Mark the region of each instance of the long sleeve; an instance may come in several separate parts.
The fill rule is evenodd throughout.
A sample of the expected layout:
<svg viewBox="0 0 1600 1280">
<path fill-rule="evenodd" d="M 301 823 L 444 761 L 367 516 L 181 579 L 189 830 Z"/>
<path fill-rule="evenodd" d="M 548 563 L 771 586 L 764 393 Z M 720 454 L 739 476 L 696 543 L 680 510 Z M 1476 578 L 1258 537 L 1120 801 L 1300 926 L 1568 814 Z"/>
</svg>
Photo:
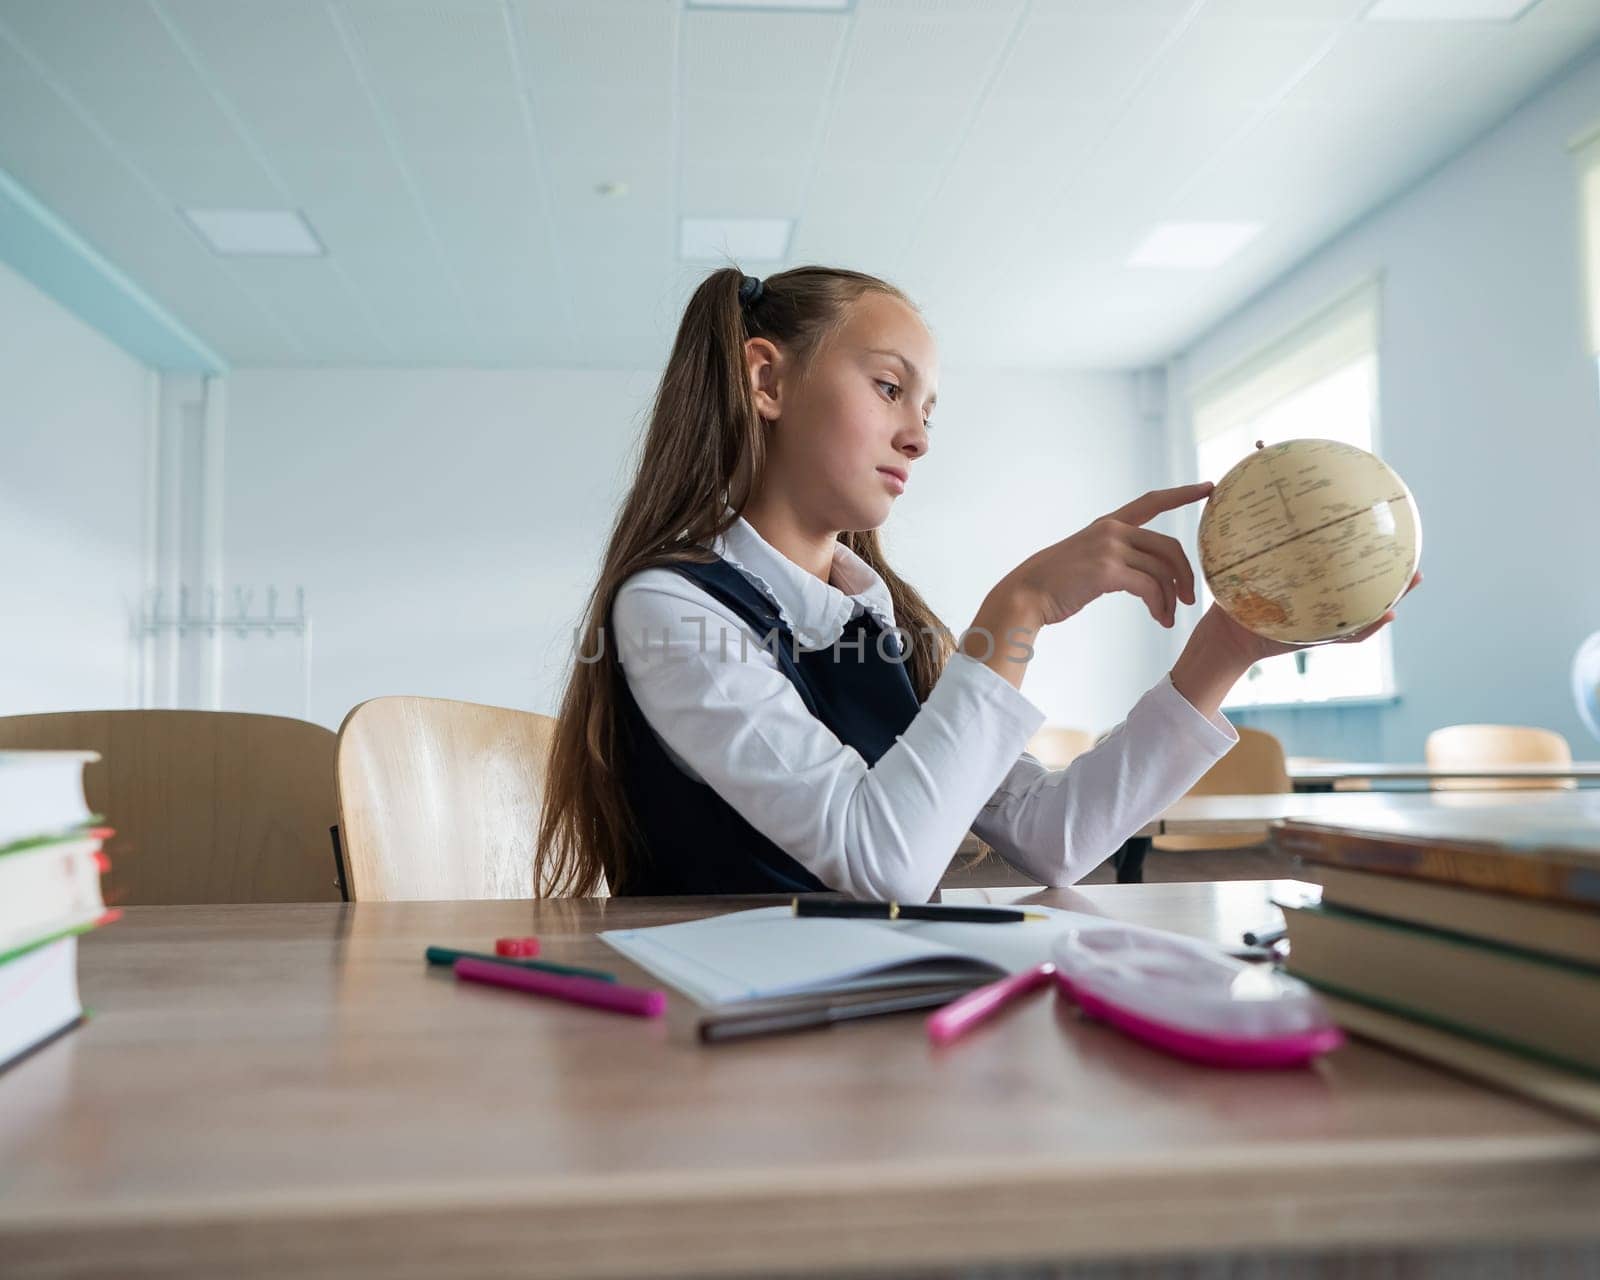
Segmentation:
<svg viewBox="0 0 1600 1280">
<path fill-rule="evenodd" d="M 1131 835 L 1177 800 L 1239 740 L 1227 720 L 1206 718 L 1164 677 L 1133 706 L 1123 723 L 1064 769 L 1049 770 L 1032 755 L 1023 754 L 982 809 L 971 830 L 1014 866 L 1049 886 L 1074 884 L 1108 857 Z"/>
<path fill-rule="evenodd" d="M 688 775 L 713 787 L 746 820 L 830 887 L 855 896 L 919 901 L 929 899 L 974 817 L 1016 765 L 1028 740 L 1044 720 L 1044 714 L 1002 677 L 965 655 L 955 654 L 907 729 L 872 767 L 810 712 L 769 651 L 739 618 L 693 583 L 673 571 L 656 569 L 635 574 L 620 588 L 611 612 L 616 644 L 630 693 L 670 756 Z"/>
</svg>

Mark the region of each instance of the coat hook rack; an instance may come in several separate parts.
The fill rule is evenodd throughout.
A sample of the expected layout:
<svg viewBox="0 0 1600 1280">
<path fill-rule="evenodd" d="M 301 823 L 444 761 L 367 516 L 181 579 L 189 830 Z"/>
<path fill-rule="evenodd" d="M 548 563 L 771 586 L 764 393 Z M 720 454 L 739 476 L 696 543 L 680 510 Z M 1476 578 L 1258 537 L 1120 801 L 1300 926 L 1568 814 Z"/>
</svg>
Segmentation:
<svg viewBox="0 0 1600 1280">
<path fill-rule="evenodd" d="M 147 595 L 139 626 L 140 633 L 146 636 L 175 631 L 180 638 L 191 633 L 210 635 L 232 633 L 244 638 L 255 632 L 270 637 L 279 632 L 305 636 L 311 623 L 305 607 L 305 590 L 303 586 L 295 587 L 295 612 L 279 615 L 279 590 L 274 584 L 264 589 L 266 607 L 264 613 L 251 613 L 256 592 L 255 588 L 236 586 L 233 591 L 233 609 L 219 614 L 219 591 L 214 587 L 205 588 L 205 608 L 200 610 L 191 609 L 191 592 L 187 586 L 179 587 L 177 610 L 163 613 L 164 593 L 160 588 L 152 589 Z"/>
</svg>

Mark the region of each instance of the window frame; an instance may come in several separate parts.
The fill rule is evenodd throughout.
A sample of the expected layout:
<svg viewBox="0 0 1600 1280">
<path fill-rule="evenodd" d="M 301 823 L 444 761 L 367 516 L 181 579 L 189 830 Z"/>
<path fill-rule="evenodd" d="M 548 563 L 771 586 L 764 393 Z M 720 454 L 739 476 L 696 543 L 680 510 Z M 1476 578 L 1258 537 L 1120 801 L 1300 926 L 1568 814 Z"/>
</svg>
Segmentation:
<svg viewBox="0 0 1600 1280">
<path fill-rule="evenodd" d="M 1372 272 L 1288 325 L 1229 365 L 1195 383 L 1186 396 L 1189 465 L 1198 471 L 1202 448 L 1207 441 L 1257 421 L 1274 408 L 1348 370 L 1358 361 L 1371 359 L 1369 433 L 1365 447 L 1381 456 L 1382 274 Z M 1392 705 L 1400 700 L 1391 637 L 1386 629 L 1368 642 L 1379 651 L 1376 680 L 1354 689 L 1327 689 L 1317 681 L 1315 672 L 1300 672 L 1287 678 L 1296 696 L 1283 697 L 1283 663 L 1299 667 L 1293 654 L 1265 661 L 1281 665 L 1274 694 L 1254 699 L 1239 697 L 1250 685 L 1249 677 L 1240 680 L 1222 704 L 1225 711 L 1238 711 Z"/>
<path fill-rule="evenodd" d="M 1600 375 L 1600 121 L 1568 144 L 1576 167 L 1578 214 L 1578 248 L 1582 277 L 1583 328 L 1590 357 L 1596 361 L 1598 378 Z"/>
</svg>

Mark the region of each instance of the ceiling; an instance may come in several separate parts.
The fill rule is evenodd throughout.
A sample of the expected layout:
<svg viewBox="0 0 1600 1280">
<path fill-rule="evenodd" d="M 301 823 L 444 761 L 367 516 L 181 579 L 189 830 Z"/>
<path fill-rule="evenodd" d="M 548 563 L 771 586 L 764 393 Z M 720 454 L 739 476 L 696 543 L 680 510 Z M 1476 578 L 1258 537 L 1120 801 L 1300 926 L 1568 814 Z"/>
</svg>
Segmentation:
<svg viewBox="0 0 1600 1280">
<path fill-rule="evenodd" d="M 0 0 L 0 168 L 190 333 L 234 366 L 416 365 L 652 367 L 663 358 L 686 294 L 706 266 L 677 260 L 682 217 L 793 217 L 789 263 L 828 262 L 888 275 L 924 304 L 948 363 L 1131 368 L 1164 358 L 1335 232 L 1433 167 L 1590 49 L 1600 34 L 1600 0 L 1544 0 L 1513 24 L 1363 21 L 1367 0 L 858 0 L 847 13 L 714 11 L 649 0 Z M 183 207 L 299 208 L 329 251 L 324 258 L 234 258 L 215 255 L 178 211 Z M 1157 221 L 1260 220 L 1266 229 L 1225 267 L 1201 272 L 1128 268 L 1124 260 Z M 763 275 L 784 263 L 744 263 Z"/>
</svg>

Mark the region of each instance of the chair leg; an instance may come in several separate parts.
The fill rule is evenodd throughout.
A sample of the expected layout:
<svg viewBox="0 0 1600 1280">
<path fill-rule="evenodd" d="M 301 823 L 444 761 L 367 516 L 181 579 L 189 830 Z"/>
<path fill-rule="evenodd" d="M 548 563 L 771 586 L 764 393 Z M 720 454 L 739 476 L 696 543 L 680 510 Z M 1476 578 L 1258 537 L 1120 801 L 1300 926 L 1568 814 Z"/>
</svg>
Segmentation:
<svg viewBox="0 0 1600 1280">
<path fill-rule="evenodd" d="M 348 903 L 350 899 L 338 824 L 333 824 L 329 829 L 334 859 L 335 883 L 340 892 L 342 901 Z"/>
<path fill-rule="evenodd" d="M 1135 836 L 1128 839 L 1114 855 L 1112 860 L 1116 873 L 1117 883 L 1142 883 L 1144 859 L 1152 843 L 1151 838 Z"/>
</svg>

